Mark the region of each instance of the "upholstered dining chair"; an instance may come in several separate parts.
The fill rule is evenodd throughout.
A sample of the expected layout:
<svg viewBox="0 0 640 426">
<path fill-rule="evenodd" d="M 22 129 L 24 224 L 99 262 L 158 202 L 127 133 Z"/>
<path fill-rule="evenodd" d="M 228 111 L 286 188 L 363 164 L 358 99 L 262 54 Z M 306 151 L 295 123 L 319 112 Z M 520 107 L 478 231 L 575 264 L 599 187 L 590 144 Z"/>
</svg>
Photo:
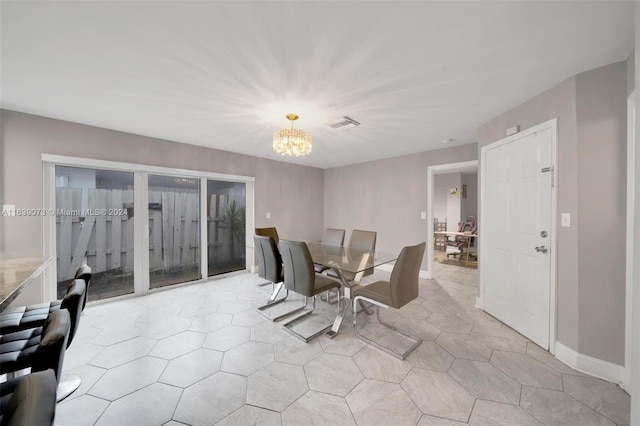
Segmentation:
<svg viewBox="0 0 640 426">
<path fill-rule="evenodd" d="M 371 252 L 375 251 L 377 235 L 376 231 L 367 231 L 354 229 L 349 237 L 348 247 Z M 350 282 L 355 279 L 355 273 L 344 271 L 342 274 L 345 279 Z M 326 275 L 335 278 L 339 277 L 334 270 L 328 270 Z M 364 272 L 363 277 L 374 274 L 374 269 L 370 268 Z"/>
<path fill-rule="evenodd" d="M 53 369 L 47 369 L 43 371 L 34 372 L 17 378 L 11 381 L 2 383 L 2 402 L 0 406 L 1 425 L 6 426 L 44 426 L 53 425 L 54 421 L 56 404 L 56 377 Z"/>
<path fill-rule="evenodd" d="M 271 317 L 266 314 L 266 310 L 276 305 L 285 301 L 288 296 L 288 290 L 286 290 L 286 294 L 283 298 L 277 299 L 279 293 L 284 285 L 283 280 L 284 280 L 282 260 L 280 252 L 274 240 L 271 236 L 266 236 L 254 235 L 254 242 L 256 254 L 258 261 L 258 273 L 259 277 L 267 280 L 267 284 L 271 283 L 274 287 L 271 295 L 266 304 L 257 308 L 257 312 L 269 319 L 273 321 L 280 319 L 279 317 Z"/>
<path fill-rule="evenodd" d="M 353 296 L 353 312 L 356 312 L 356 304 L 360 301 L 365 301 L 375 305 L 378 322 L 382 325 L 398 333 L 401 338 L 395 347 L 390 348 L 376 342 L 362 335 L 359 331 L 357 325 L 357 315 L 353 315 L 354 330 L 358 337 L 368 343 L 400 359 L 404 358 L 422 343 L 421 339 L 401 331 L 397 328 L 380 320 L 379 307 L 399 309 L 418 297 L 419 273 L 424 254 L 426 243 L 423 242 L 417 245 L 404 247 L 401 252 L 395 264 L 391 274 L 390 281 L 380 281 L 355 289 Z"/>
<path fill-rule="evenodd" d="M 322 240 L 322 244 L 330 245 L 335 246 L 342 246 L 344 242 L 345 230 L 343 229 L 330 228 L 326 228 L 324 232 Z M 329 268 L 323 265 L 315 264 L 314 267 L 316 273 L 321 273 Z"/>
<path fill-rule="evenodd" d="M 274 242 L 277 250 L 279 242 L 279 238 L 277 230 L 275 227 L 266 227 L 262 228 L 255 228 L 255 235 L 259 236 L 268 237 L 272 238 Z M 269 285 L 272 281 L 267 281 L 259 284 L 258 283 L 258 287 Z"/>
<path fill-rule="evenodd" d="M 332 326 L 332 322 L 321 326 L 321 328 L 310 334 L 304 335 L 293 329 L 294 324 L 302 319 L 311 315 L 315 309 L 316 303 L 315 296 L 331 290 L 336 290 L 339 298 L 339 290 L 341 286 L 339 280 L 315 273 L 313 261 L 306 243 L 293 241 L 281 240 L 280 245 L 284 268 L 284 284 L 287 289 L 304 296 L 304 305 L 289 313 L 306 310 L 310 298 L 312 302 L 311 309 L 283 324 L 284 329 L 303 341 L 307 342 L 327 330 Z"/>
</svg>

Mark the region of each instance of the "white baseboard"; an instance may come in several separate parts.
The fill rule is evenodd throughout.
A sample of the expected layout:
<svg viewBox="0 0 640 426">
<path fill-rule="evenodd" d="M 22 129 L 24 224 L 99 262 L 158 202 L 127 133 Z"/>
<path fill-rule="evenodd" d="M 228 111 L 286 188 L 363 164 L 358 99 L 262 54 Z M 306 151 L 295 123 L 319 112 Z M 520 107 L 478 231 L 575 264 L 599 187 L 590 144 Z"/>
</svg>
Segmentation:
<svg viewBox="0 0 640 426">
<path fill-rule="evenodd" d="M 555 343 L 555 357 L 564 363 L 576 370 L 617 384 L 622 384 L 624 380 L 624 366 L 619 365 L 592 357 L 579 353 L 559 342 Z"/>
<path fill-rule="evenodd" d="M 374 269 L 380 269 L 378 270 L 390 272 L 393 270 L 394 265 L 392 264 L 383 264 L 378 266 Z M 428 271 L 419 270 L 419 278 L 428 279 L 429 279 Z"/>
</svg>

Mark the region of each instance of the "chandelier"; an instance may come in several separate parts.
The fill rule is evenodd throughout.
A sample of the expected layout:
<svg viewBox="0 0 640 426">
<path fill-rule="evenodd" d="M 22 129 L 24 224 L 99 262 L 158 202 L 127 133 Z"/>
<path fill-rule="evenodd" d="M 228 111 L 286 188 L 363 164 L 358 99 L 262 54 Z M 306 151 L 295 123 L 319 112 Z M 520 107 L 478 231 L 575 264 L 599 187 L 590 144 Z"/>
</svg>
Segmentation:
<svg viewBox="0 0 640 426">
<path fill-rule="evenodd" d="M 294 121 L 298 119 L 298 115 L 290 113 L 286 115 L 286 118 L 291 121 L 291 129 L 282 129 L 275 133 L 274 132 L 273 145 L 274 151 L 283 155 L 296 156 L 303 156 L 309 154 L 312 149 L 312 139 L 309 134 L 301 130 L 294 130 L 293 125 Z"/>
</svg>

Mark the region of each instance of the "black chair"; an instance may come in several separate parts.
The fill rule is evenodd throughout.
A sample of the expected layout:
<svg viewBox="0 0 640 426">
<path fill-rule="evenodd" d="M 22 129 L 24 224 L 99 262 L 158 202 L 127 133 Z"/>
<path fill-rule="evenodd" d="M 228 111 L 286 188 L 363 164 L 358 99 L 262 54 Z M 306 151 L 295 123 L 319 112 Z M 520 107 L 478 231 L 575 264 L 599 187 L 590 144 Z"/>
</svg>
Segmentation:
<svg viewBox="0 0 640 426">
<path fill-rule="evenodd" d="M 42 371 L 34 372 L 0 384 L 2 396 L 0 407 L 0 425 L 5 426 L 50 426 L 54 422 L 56 403 L 56 377 L 52 368 Z"/>
<path fill-rule="evenodd" d="M 322 293 L 335 289 L 339 296 L 339 290 L 342 284 L 337 280 L 321 275 L 315 273 L 314 266 L 308 247 L 304 242 L 299 242 L 280 240 L 280 246 L 284 268 L 284 282 L 285 288 L 303 296 L 304 296 L 304 305 L 288 313 L 289 314 L 296 312 L 302 311 L 307 308 L 310 297 L 312 300 L 312 308 L 299 316 L 283 324 L 283 328 L 298 338 L 306 342 L 326 331 L 331 327 L 332 323 L 327 324 L 317 331 L 309 335 L 303 335 L 297 332 L 293 329 L 293 325 L 297 322 L 313 313 L 316 303 L 315 296 Z"/>
<path fill-rule="evenodd" d="M 356 302 L 365 301 L 375 305 L 378 322 L 384 326 L 398 333 L 401 337 L 398 344 L 391 349 L 360 334 L 357 325 L 357 315 L 353 314 L 353 323 L 355 332 L 359 338 L 376 347 L 398 358 L 403 359 L 422 343 L 421 339 L 401 331 L 397 328 L 380 320 L 379 307 L 399 309 L 419 296 L 419 273 L 424 254 L 426 243 L 416 245 L 403 248 L 395 264 L 389 281 L 380 281 L 358 288 L 354 291 L 353 312 L 356 312 Z"/>
<path fill-rule="evenodd" d="M 322 240 L 322 244 L 330 245 L 335 246 L 342 246 L 344 242 L 345 231 L 344 229 L 326 228 L 324 232 Z M 316 273 L 321 273 L 329 269 L 327 266 L 316 264 L 314 264 L 314 268 Z"/>
<path fill-rule="evenodd" d="M 77 270 L 75 275 L 75 279 L 83 279 L 85 282 L 86 288 L 83 305 L 81 306 L 83 311 L 85 307 L 88 299 L 90 281 L 92 277 L 92 271 L 90 267 L 85 263 L 80 266 Z"/>
<path fill-rule="evenodd" d="M 68 288 L 64 298 L 61 300 L 56 300 L 46 303 L 25 306 L 12 308 L 7 309 L 0 314 L 0 335 L 8 334 L 18 331 L 42 326 L 44 322 L 50 313 L 62 309 L 69 309 L 71 313 L 75 308 L 71 309 L 69 308 L 77 302 L 68 300 L 70 289 L 75 285 L 73 280 Z M 88 285 L 86 280 L 91 278 L 91 270 L 87 265 L 83 265 L 76 271 L 76 279 L 82 279 L 85 283 L 85 288 L 81 310 L 83 310 L 86 303 Z"/>
<path fill-rule="evenodd" d="M 71 327 L 71 320 L 69 311 L 63 309 L 51 313 L 42 327 L 30 329 L 4 335 L 0 337 L 0 374 L 13 373 L 30 367 L 32 372 L 50 369 L 54 371 L 57 381 L 60 380 L 65 352 Z"/>
<path fill-rule="evenodd" d="M 86 293 L 86 287 L 83 279 L 75 279 L 68 288 L 67 293 L 62 302 L 62 308 L 53 312 L 66 312 L 69 317 L 70 325 L 67 342 L 67 347 L 70 345 L 79 327 L 82 309 Z M 75 391 L 81 384 L 81 380 L 80 376 L 74 375 L 64 375 L 62 378 L 58 377 L 58 399 L 59 401 L 65 398 Z M 4 353 L 6 350 L 11 349 L 11 345 L 4 347 L 4 342 L 13 342 L 23 340 L 28 336 L 32 336 L 28 338 L 37 340 L 39 331 L 43 327 L 39 327 L 7 334 L 0 337 L 0 353 Z M 3 364 L 0 368 L 2 371 L 5 367 Z M 49 320 L 51 314 L 46 318 Z"/>
</svg>

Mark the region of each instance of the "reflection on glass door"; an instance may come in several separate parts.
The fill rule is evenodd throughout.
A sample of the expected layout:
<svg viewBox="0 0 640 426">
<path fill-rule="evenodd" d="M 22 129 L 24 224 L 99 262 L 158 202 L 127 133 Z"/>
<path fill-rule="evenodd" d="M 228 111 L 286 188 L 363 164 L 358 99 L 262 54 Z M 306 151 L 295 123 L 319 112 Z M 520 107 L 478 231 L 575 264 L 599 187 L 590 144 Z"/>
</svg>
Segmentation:
<svg viewBox="0 0 640 426">
<path fill-rule="evenodd" d="M 246 269 L 246 250 L 245 243 L 246 227 L 246 183 L 207 180 L 207 224 L 208 246 L 208 276 Z"/>
<path fill-rule="evenodd" d="M 63 297 L 78 267 L 85 261 L 91 268 L 93 274 L 88 295 L 89 301 L 127 294 L 134 292 L 133 270 L 134 266 L 134 240 L 133 197 L 134 173 L 73 167 L 55 166 L 56 180 L 56 237 L 57 269 L 57 295 L 59 300 Z"/>
<path fill-rule="evenodd" d="M 200 262 L 200 179 L 148 174 L 149 221 L 149 285 L 151 289 L 184 282 L 201 279 Z"/>
</svg>

